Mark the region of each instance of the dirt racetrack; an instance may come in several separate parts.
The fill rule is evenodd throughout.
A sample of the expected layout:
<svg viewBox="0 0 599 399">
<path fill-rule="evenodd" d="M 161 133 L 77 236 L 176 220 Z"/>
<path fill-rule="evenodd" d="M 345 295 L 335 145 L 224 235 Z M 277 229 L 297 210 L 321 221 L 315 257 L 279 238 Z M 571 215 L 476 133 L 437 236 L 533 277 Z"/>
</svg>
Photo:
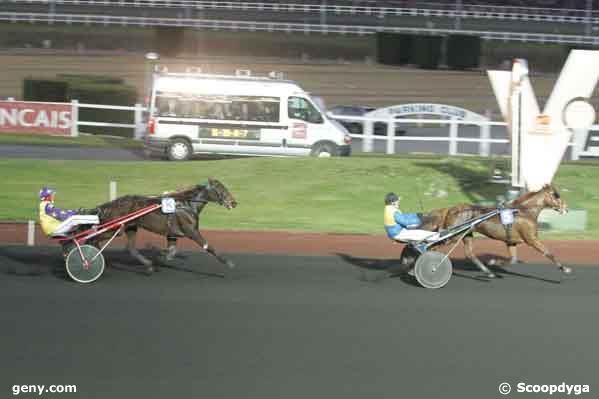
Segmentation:
<svg viewBox="0 0 599 399">
<path fill-rule="evenodd" d="M 401 244 L 393 243 L 383 235 L 332 234 L 320 233 L 306 233 L 267 231 L 203 230 L 204 235 L 211 244 L 220 251 L 231 253 L 242 253 L 323 256 L 341 254 L 359 257 L 376 258 L 398 258 L 402 248 Z M 593 240 L 581 241 L 552 240 L 543 242 L 563 263 L 577 265 L 599 265 L 599 241 Z M 27 224 L 0 223 L 0 244 L 25 244 L 27 240 Z M 507 257 L 507 251 L 503 243 L 483 238 L 475 240 L 475 252 L 484 260 Z M 138 247 L 165 247 L 165 238 L 142 231 L 138 237 Z M 520 245 L 518 249 L 520 258 L 525 262 L 550 263 L 546 258 L 525 245 Z M 37 225 L 34 244 L 44 246 L 56 244 L 46 238 Z M 186 250 L 199 250 L 196 244 L 186 238 L 178 242 L 178 248 Z M 123 247 L 125 240 L 123 236 L 111 243 L 111 247 Z M 460 244 L 451 258 L 461 258 L 465 257 Z"/>
<path fill-rule="evenodd" d="M 599 327 L 596 309 L 599 268 L 579 267 L 572 278 L 563 278 L 557 269 L 543 265 L 527 264 L 498 269 L 498 280 L 479 279 L 479 272 L 456 260 L 452 280 L 442 290 L 425 290 L 406 278 L 389 278 L 386 270 L 374 270 L 352 256 L 300 256 L 227 254 L 238 266 L 219 279 L 212 274 L 224 270 L 216 260 L 198 251 L 189 252 L 149 278 L 131 270 L 136 264 L 122 250 L 108 249 L 106 256 L 111 266 L 95 284 L 82 285 L 66 280 L 63 260 L 58 248 L 0 245 L 0 386 L 7 399 L 14 384 L 74 384 L 78 393 L 42 395 L 55 398 L 158 398 L 283 398 L 287 399 L 324 398 L 414 398 L 483 399 L 501 398 L 497 386 L 503 382 L 515 384 L 590 384 L 590 392 L 596 391 L 596 333 Z M 564 394 L 555 394 L 550 398 L 565 398 Z"/>
</svg>

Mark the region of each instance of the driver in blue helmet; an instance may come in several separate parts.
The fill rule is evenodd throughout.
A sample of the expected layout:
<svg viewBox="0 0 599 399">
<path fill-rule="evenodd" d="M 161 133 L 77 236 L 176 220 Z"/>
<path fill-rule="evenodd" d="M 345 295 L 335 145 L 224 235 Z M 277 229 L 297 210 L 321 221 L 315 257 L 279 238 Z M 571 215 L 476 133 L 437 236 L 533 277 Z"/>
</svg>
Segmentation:
<svg viewBox="0 0 599 399">
<path fill-rule="evenodd" d="M 395 193 L 391 192 L 385 196 L 384 219 L 384 227 L 389 238 L 399 241 L 433 241 L 439 238 L 439 233 L 433 231 L 416 229 L 423 223 L 417 213 L 402 213 L 400 209 L 400 198 Z"/>
</svg>

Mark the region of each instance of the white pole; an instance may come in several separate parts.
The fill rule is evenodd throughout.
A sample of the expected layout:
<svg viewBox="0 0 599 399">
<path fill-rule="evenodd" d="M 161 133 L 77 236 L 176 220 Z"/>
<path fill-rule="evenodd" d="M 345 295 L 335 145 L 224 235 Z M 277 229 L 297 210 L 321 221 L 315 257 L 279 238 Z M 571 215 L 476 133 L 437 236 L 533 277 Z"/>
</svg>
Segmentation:
<svg viewBox="0 0 599 399">
<path fill-rule="evenodd" d="M 449 146 L 449 155 L 452 156 L 457 155 L 458 141 L 457 143 L 458 133 L 458 126 L 456 122 L 456 118 L 454 117 L 452 118 L 451 118 L 449 134 L 450 139 Z"/>
<path fill-rule="evenodd" d="M 78 136 L 78 100 L 72 100 L 71 103 L 71 136 L 76 137 Z"/>
<path fill-rule="evenodd" d="M 394 154 L 395 150 L 395 142 L 394 138 L 395 134 L 395 120 L 393 119 L 388 119 L 387 122 L 387 143 L 386 150 L 387 154 Z"/>
<path fill-rule="evenodd" d="M 367 120 L 364 124 L 363 139 L 363 152 L 372 152 L 373 150 L 373 141 L 372 137 L 374 128 L 374 124 L 371 120 Z"/>
<path fill-rule="evenodd" d="M 109 200 L 112 201 L 116 199 L 117 197 L 117 182 L 115 181 L 110 181 L 109 188 Z"/>
<path fill-rule="evenodd" d="M 479 155 L 487 157 L 490 156 L 490 150 L 491 144 L 489 141 L 491 137 L 490 132 L 490 125 L 486 124 L 482 124 L 484 125 L 480 125 L 480 137 L 481 141 L 479 144 Z M 490 119 L 490 111 L 486 109 L 485 114 L 487 123 Z"/>
<path fill-rule="evenodd" d="M 35 244 L 35 221 L 31 220 L 28 221 L 27 240 L 27 245 L 30 246 L 34 246 Z"/>
<path fill-rule="evenodd" d="M 512 155 L 511 159 L 512 181 L 512 186 L 517 187 L 522 187 L 521 180 L 520 158 L 521 132 L 521 124 L 520 120 L 521 112 L 521 98 L 519 86 L 515 86 L 514 92 L 511 96 L 511 124 L 510 128 L 511 134 Z"/>
<path fill-rule="evenodd" d="M 135 104 L 134 119 L 135 128 L 134 135 L 134 139 L 140 139 L 142 138 L 142 134 L 144 130 L 143 121 L 143 109 L 142 104 L 137 103 Z"/>
</svg>

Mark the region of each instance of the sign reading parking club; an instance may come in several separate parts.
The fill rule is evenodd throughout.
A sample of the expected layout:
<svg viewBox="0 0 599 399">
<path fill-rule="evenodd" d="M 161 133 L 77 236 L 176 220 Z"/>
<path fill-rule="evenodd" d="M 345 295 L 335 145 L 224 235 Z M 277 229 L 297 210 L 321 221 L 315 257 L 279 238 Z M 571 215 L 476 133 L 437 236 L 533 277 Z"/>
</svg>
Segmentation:
<svg viewBox="0 0 599 399">
<path fill-rule="evenodd" d="M 0 101 L 0 133 L 28 133 L 58 135 L 71 135 L 72 117 L 71 108 L 71 104 L 29 102 L 11 101 Z"/>
<path fill-rule="evenodd" d="M 599 79 L 599 51 L 581 50 L 572 50 L 569 55 L 542 113 L 541 112 L 528 75 L 528 66 L 525 60 L 518 59 L 514 61 L 512 71 L 487 71 L 501 111 L 508 125 L 512 149 L 512 184 L 517 187 L 523 187 L 532 191 L 540 189 L 545 184 L 551 183 L 574 133 L 576 143 L 585 142 L 588 130 L 595 121 L 595 112 L 589 100 Z"/>
</svg>

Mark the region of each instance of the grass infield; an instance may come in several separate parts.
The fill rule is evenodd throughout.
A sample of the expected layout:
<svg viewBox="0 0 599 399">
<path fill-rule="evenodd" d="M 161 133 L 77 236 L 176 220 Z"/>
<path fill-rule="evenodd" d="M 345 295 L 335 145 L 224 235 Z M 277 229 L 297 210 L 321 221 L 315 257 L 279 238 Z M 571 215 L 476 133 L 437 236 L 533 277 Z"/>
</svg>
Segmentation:
<svg viewBox="0 0 599 399">
<path fill-rule="evenodd" d="M 58 189 L 57 206 L 64 208 L 92 207 L 108 200 L 109 182 L 114 179 L 118 184 L 118 194 L 157 194 L 199 183 L 211 177 L 221 180 L 231 191 L 239 203 L 238 207 L 230 212 L 212 203 L 202 214 L 201 225 L 208 228 L 225 229 L 273 229 L 324 232 L 381 234 L 383 198 L 388 191 L 394 191 L 401 195 L 403 211 L 419 211 L 469 202 L 494 199 L 505 191 L 505 186 L 489 183 L 489 160 L 473 158 L 380 157 L 360 156 L 345 158 L 318 159 L 308 158 L 279 159 L 275 158 L 251 158 L 179 163 L 153 161 L 135 162 L 19 160 L 0 160 L 3 188 L 0 193 L 0 221 L 23 221 L 36 218 L 37 193 L 44 184 Z M 561 166 L 555 181 L 571 208 L 585 208 L 590 213 L 586 232 L 549 232 L 541 234 L 543 238 L 595 239 L 599 237 L 599 187 L 589 182 L 599 181 L 599 163 L 566 163 Z"/>
</svg>

